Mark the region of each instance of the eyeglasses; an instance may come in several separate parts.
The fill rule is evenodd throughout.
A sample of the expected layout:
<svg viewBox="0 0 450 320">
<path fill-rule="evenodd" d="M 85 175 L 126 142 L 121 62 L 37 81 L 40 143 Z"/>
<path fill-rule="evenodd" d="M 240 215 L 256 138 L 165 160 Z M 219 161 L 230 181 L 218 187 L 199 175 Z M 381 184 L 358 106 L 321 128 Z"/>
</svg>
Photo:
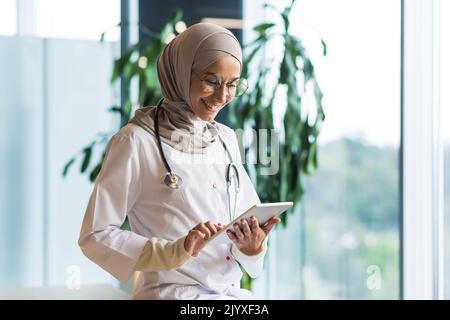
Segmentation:
<svg viewBox="0 0 450 320">
<path fill-rule="evenodd" d="M 213 75 L 207 75 L 201 78 L 198 74 L 194 73 L 199 79 L 202 83 L 202 88 L 204 93 L 212 93 L 218 90 L 222 87 L 223 80 Z M 227 95 L 233 97 L 237 97 L 241 96 L 245 93 L 248 88 L 248 81 L 244 78 L 238 78 L 233 81 L 226 84 Z"/>
</svg>

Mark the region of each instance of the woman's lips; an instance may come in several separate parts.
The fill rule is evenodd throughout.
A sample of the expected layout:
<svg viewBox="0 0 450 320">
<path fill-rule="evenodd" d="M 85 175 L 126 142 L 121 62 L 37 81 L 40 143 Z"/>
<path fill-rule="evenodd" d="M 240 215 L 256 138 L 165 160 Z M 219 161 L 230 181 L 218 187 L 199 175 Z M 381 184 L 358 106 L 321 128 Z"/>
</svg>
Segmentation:
<svg viewBox="0 0 450 320">
<path fill-rule="evenodd" d="M 220 106 L 215 106 L 213 107 L 209 106 L 207 102 L 203 99 L 200 100 L 203 102 L 203 103 L 206 109 L 212 112 L 215 112 L 219 110 L 220 108 Z"/>
</svg>

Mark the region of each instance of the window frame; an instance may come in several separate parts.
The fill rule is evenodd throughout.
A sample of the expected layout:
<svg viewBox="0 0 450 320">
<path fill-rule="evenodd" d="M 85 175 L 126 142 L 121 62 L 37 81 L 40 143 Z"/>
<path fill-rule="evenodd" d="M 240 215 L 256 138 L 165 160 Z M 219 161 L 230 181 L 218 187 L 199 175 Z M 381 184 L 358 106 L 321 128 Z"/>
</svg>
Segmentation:
<svg viewBox="0 0 450 320">
<path fill-rule="evenodd" d="M 444 226 L 443 197 L 443 152 L 441 140 L 440 112 L 439 97 L 440 93 L 439 72 L 440 63 L 439 50 L 440 0 L 425 1 L 421 0 L 402 0 L 402 151 L 402 187 L 401 255 L 402 299 L 442 299 L 444 286 L 443 250 L 444 246 L 443 231 Z"/>
</svg>

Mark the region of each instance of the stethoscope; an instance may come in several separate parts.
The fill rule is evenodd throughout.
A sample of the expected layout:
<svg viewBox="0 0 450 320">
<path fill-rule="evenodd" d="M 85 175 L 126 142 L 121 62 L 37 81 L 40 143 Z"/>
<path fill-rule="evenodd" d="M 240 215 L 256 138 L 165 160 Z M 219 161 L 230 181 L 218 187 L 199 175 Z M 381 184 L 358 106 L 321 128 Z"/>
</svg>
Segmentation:
<svg viewBox="0 0 450 320">
<path fill-rule="evenodd" d="M 224 141 L 220 135 L 218 135 L 221 142 L 231 162 L 226 166 L 226 182 L 227 186 L 228 208 L 229 216 L 231 221 L 235 215 L 237 202 L 237 198 L 240 188 L 240 184 L 239 173 L 237 167 L 233 162 L 231 154 Z M 159 110 L 162 103 L 164 99 L 161 99 L 158 103 L 156 108 L 154 121 L 156 138 L 157 138 L 158 148 L 163 162 L 167 172 L 164 178 L 164 182 L 169 188 L 174 189 L 178 189 L 182 185 L 183 181 L 181 177 L 173 172 L 166 159 L 162 146 L 159 131 Z M 234 199 L 234 204 L 231 203 L 231 196 L 233 185 L 233 181 L 235 186 Z M 231 209 L 233 206 L 233 210 Z"/>
</svg>

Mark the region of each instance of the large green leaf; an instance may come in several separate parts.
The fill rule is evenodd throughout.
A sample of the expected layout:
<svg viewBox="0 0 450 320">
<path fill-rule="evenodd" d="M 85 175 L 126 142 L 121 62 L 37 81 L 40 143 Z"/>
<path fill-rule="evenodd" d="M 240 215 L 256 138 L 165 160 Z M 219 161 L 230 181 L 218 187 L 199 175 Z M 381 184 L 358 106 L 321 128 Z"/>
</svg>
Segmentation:
<svg viewBox="0 0 450 320">
<path fill-rule="evenodd" d="M 113 70 L 111 78 L 111 83 L 113 83 L 123 74 L 125 69 L 128 65 L 130 63 L 130 59 L 134 53 L 138 51 L 139 46 L 138 42 L 137 44 L 132 45 L 120 58 L 114 61 Z"/>
<path fill-rule="evenodd" d="M 264 34 L 270 29 L 276 25 L 275 23 L 262 23 L 253 28 L 253 30 L 261 34 Z"/>
<path fill-rule="evenodd" d="M 92 154 L 92 150 L 93 146 L 92 145 L 87 147 L 83 150 L 84 156 L 80 170 L 81 173 L 84 173 L 89 165 L 91 158 Z"/>
<path fill-rule="evenodd" d="M 91 182 L 95 182 L 96 178 L 98 175 L 101 169 L 102 165 L 102 163 L 98 163 L 91 172 L 89 176 L 90 183 Z"/>
<path fill-rule="evenodd" d="M 71 158 L 65 165 L 63 171 L 62 175 L 63 175 L 64 178 L 67 175 L 70 168 L 73 164 L 75 162 L 75 158 Z"/>
</svg>

